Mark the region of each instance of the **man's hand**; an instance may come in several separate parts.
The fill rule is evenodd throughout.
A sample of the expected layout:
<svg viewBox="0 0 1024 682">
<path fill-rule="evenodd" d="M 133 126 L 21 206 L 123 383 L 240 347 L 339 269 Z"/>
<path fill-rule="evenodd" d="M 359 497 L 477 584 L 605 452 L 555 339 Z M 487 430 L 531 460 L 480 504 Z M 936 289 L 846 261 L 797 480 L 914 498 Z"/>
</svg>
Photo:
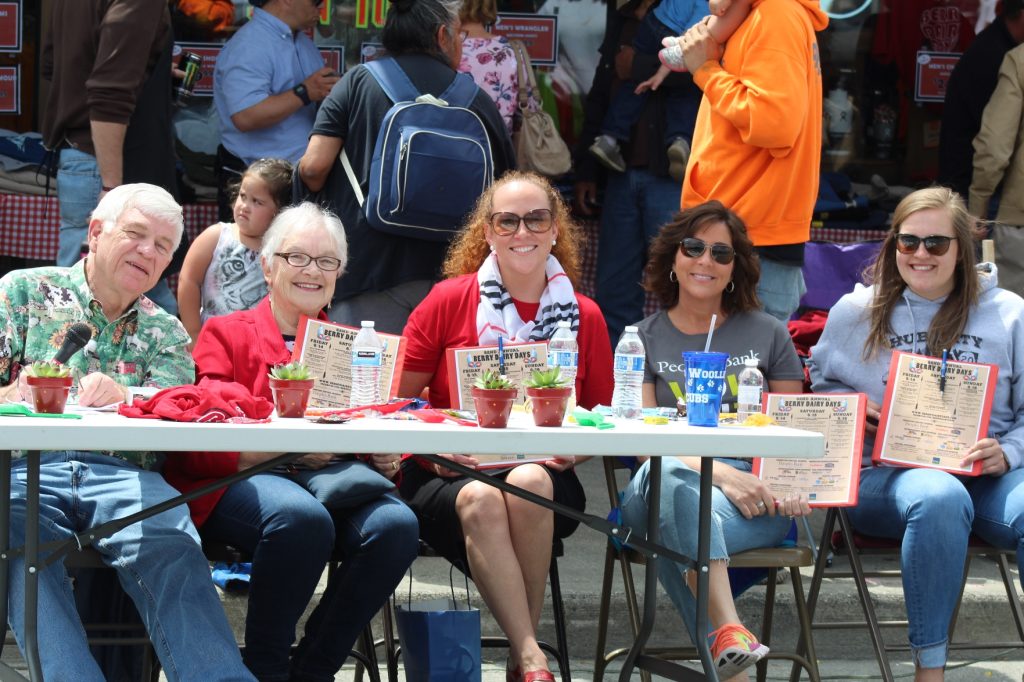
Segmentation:
<svg viewBox="0 0 1024 682">
<path fill-rule="evenodd" d="M 320 102 L 329 94 L 334 84 L 338 82 L 339 78 L 332 68 L 328 67 L 324 68 L 312 74 L 303 81 L 310 99 L 315 102 Z"/>
<path fill-rule="evenodd" d="M 99 407 L 126 401 L 128 393 L 127 388 L 118 383 L 108 376 L 99 372 L 93 372 L 82 377 L 79 382 L 78 404 L 87 407 Z"/>
<path fill-rule="evenodd" d="M 574 210 L 581 215 L 589 216 L 594 214 L 592 207 L 596 205 L 597 189 L 597 183 L 588 181 L 581 181 L 574 184 Z"/>
<path fill-rule="evenodd" d="M 723 53 L 723 48 L 711 35 L 706 22 L 700 22 L 688 30 L 679 40 L 687 70 L 693 75 L 708 61 L 719 62 Z"/>
</svg>

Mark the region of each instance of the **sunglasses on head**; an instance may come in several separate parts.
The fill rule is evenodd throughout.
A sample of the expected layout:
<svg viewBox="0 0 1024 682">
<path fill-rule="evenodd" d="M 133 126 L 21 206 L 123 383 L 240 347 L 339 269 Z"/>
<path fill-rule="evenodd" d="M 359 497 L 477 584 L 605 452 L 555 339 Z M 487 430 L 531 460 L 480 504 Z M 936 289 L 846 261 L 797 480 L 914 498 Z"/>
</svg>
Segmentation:
<svg viewBox="0 0 1024 682">
<path fill-rule="evenodd" d="M 723 265 L 731 263 L 735 256 L 735 251 L 733 247 L 723 243 L 708 244 L 702 240 L 697 238 L 689 237 L 682 240 L 679 245 L 679 248 L 685 256 L 696 259 L 702 256 L 706 250 L 710 248 L 710 254 L 712 259 L 716 262 Z"/>
<path fill-rule="evenodd" d="M 933 235 L 922 237 L 910 234 L 898 234 L 896 237 L 896 245 L 897 251 L 903 254 L 912 254 L 916 252 L 923 241 L 926 250 L 930 255 L 941 256 L 948 252 L 953 238 L 951 237 L 939 235 Z"/>
</svg>

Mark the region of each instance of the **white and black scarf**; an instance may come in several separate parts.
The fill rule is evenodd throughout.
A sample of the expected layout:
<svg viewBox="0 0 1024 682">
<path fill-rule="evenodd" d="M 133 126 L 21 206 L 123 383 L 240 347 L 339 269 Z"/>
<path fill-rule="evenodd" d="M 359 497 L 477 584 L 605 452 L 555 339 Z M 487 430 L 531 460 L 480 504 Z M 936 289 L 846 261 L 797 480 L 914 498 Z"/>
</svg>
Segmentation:
<svg viewBox="0 0 1024 682">
<path fill-rule="evenodd" d="M 549 254 L 545 266 L 546 286 L 541 296 L 536 320 L 523 322 L 510 295 L 503 285 L 495 254 L 491 253 L 478 270 L 480 297 L 477 313 L 477 330 L 480 345 L 496 345 L 500 337 L 512 342 L 522 342 L 548 340 L 554 334 L 559 320 L 569 320 L 574 334 L 579 332 L 579 308 L 571 282 L 555 257 Z"/>
</svg>

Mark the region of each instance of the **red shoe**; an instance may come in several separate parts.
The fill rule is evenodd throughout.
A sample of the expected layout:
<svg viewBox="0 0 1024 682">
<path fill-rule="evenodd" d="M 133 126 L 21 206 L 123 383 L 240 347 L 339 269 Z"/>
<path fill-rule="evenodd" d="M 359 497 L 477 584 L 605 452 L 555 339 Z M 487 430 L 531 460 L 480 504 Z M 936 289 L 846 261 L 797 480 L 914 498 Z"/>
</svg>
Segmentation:
<svg viewBox="0 0 1024 682">
<path fill-rule="evenodd" d="M 506 682 L 523 682 L 523 678 L 521 668 L 519 665 L 514 668 L 510 668 L 512 660 L 508 659 L 506 665 Z"/>
<path fill-rule="evenodd" d="M 523 674 L 522 682 L 555 682 L 555 678 L 552 673 L 548 670 L 539 669 L 539 670 L 528 671 Z"/>
<path fill-rule="evenodd" d="M 711 654 L 715 661 L 715 665 L 720 679 L 728 679 L 761 660 L 769 651 L 768 647 L 760 643 L 753 634 L 741 625 L 737 624 L 726 624 L 713 632 L 708 636 L 714 640 L 711 646 Z"/>
</svg>

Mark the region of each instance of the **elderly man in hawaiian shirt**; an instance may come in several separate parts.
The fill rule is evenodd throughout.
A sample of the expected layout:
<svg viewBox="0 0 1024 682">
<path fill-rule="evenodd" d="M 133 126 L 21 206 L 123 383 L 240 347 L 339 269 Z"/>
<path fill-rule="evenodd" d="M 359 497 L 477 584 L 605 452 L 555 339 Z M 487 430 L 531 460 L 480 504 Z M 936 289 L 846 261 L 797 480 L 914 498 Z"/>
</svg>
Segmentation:
<svg viewBox="0 0 1024 682">
<path fill-rule="evenodd" d="M 92 340 L 68 361 L 78 379 L 77 402 L 84 406 L 102 406 L 125 400 L 129 386 L 167 387 L 194 382 L 194 368 L 186 347 L 190 339 L 182 324 L 142 295 L 159 280 L 184 232 L 182 209 L 164 189 L 143 183 L 116 187 L 104 196 L 92 214 L 88 230 L 89 257 L 69 268 L 49 267 L 11 272 L 0 280 L 0 402 L 25 400 L 30 396 L 21 369 L 36 360 L 52 360 L 72 323 L 83 322 L 92 328 Z M 237 645 L 209 577 L 208 566 L 186 508 L 181 506 L 130 526 L 94 543 L 106 563 L 118 571 L 121 584 L 140 610 L 168 680 L 253 680 L 241 661 Z M 63 451 L 42 453 L 40 497 L 40 543 L 64 539 L 91 527 L 135 512 L 173 497 L 176 493 L 153 468 L 157 458 L 148 453 Z M 44 677 L 48 680 L 103 680 L 102 672 L 91 655 L 62 561 L 41 570 L 39 581 L 39 647 Z M 11 544 L 16 547 L 24 543 L 26 483 L 25 460 L 16 459 L 11 471 Z M 11 562 L 8 614 L 19 645 L 23 647 L 24 562 L 18 559 Z"/>
</svg>

